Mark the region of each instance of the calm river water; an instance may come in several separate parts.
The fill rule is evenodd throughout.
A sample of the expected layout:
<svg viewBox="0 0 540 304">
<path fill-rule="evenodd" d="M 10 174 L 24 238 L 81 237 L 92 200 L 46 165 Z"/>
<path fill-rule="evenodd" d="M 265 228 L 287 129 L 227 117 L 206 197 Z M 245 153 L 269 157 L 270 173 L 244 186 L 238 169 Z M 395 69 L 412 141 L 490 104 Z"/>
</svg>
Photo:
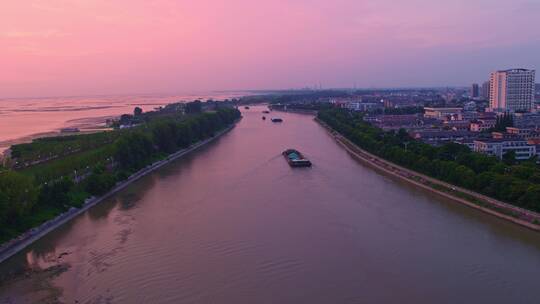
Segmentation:
<svg viewBox="0 0 540 304">
<path fill-rule="evenodd" d="M 540 303 L 540 235 L 422 191 L 380 174 L 354 161 L 310 116 L 276 113 L 285 120 L 278 125 L 261 119 L 263 107 L 252 107 L 235 129 L 215 142 L 135 183 L 127 189 L 45 237 L 23 252 L 0 265 L 0 273 L 6 277 L 0 284 L 0 303 L 201 303 Z M 291 169 L 279 153 L 287 147 L 294 147 L 305 153 L 315 164 L 311 169 Z"/>
</svg>

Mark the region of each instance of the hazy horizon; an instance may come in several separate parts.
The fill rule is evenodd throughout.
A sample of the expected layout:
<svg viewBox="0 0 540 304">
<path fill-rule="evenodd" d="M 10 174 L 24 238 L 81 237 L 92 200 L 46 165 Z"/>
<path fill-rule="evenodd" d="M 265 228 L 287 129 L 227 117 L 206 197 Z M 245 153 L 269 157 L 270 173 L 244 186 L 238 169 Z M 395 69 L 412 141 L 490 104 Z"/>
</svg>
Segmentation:
<svg viewBox="0 0 540 304">
<path fill-rule="evenodd" d="M 0 64 L 3 68 L 0 78 L 0 98 L 148 94 L 174 94 L 182 92 L 232 91 L 298 89 L 322 84 L 323 88 L 388 88 L 461 87 L 487 80 L 490 71 L 516 67 L 532 69 L 540 68 L 540 36 L 533 30 L 540 27 L 540 2 L 523 0 L 510 2 L 498 0 L 445 1 L 412 0 L 396 3 L 390 0 L 374 1 L 339 0 L 330 2 L 319 0 L 297 0 L 280 3 L 273 1 L 222 0 L 182 1 L 157 0 L 153 1 L 134 0 L 130 1 L 80 0 L 18 1 L 8 0 L 0 13 Z"/>
</svg>

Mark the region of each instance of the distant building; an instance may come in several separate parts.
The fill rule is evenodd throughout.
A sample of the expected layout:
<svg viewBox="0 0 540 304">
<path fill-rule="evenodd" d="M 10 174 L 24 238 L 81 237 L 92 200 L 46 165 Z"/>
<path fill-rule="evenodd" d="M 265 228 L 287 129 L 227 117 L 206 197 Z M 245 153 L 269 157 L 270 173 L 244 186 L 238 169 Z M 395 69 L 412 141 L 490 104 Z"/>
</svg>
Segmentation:
<svg viewBox="0 0 540 304">
<path fill-rule="evenodd" d="M 491 132 L 492 138 L 495 139 L 516 139 L 514 140 L 522 139 L 521 137 L 516 134 L 505 132 L 493 131 L 495 132 Z"/>
<path fill-rule="evenodd" d="M 534 102 L 535 70 L 517 69 L 512 69 L 510 70 L 498 71 L 491 73 L 490 82 L 490 109 L 496 112 L 513 111 L 529 111 L 533 108 Z"/>
<path fill-rule="evenodd" d="M 342 107 L 348 109 L 352 111 L 358 111 L 367 112 L 372 111 L 378 109 L 382 109 L 384 104 L 380 103 L 368 102 L 361 102 L 356 101 L 352 102 L 349 102 L 342 104 Z"/>
<path fill-rule="evenodd" d="M 480 96 L 480 89 L 478 84 L 474 83 L 473 85 L 472 83 L 471 92 L 471 96 L 472 98 L 476 98 Z"/>
<path fill-rule="evenodd" d="M 486 131 L 495 127 L 496 123 L 496 119 L 479 119 L 470 123 L 470 130 L 474 132 L 481 132 Z"/>
<path fill-rule="evenodd" d="M 345 108 L 354 107 L 349 104 L 357 104 L 362 102 L 362 98 L 360 97 L 351 97 L 343 98 L 345 97 L 341 97 L 337 98 L 333 98 L 329 99 L 329 102 L 334 105 L 341 108 Z"/>
<path fill-rule="evenodd" d="M 540 152 L 540 149 L 539 151 L 538 147 L 540 144 L 540 138 L 533 138 L 535 139 L 531 139 L 527 140 L 527 143 L 530 145 L 536 145 L 537 147 L 537 153 Z"/>
<path fill-rule="evenodd" d="M 486 100 L 490 100 L 490 81 L 487 81 L 482 84 L 482 97 Z"/>
<path fill-rule="evenodd" d="M 526 142 L 530 145 L 531 145 L 535 146 L 538 159 L 537 161 L 537 163 L 539 159 L 540 161 L 540 138 L 533 138 L 535 139 L 530 139 Z"/>
<path fill-rule="evenodd" d="M 410 131 L 409 134 L 412 138 L 423 141 L 423 142 L 434 146 L 438 146 L 442 145 L 446 143 L 460 141 L 466 141 L 471 140 L 477 137 L 477 133 L 475 133 L 468 131 L 461 131 L 427 130 L 420 130 L 418 131 Z"/>
<path fill-rule="evenodd" d="M 343 104 L 343 107 L 353 111 L 361 111 L 361 107 L 360 106 L 361 102 L 348 102 Z"/>
<path fill-rule="evenodd" d="M 469 131 L 470 129 L 470 123 L 469 121 L 461 120 L 448 120 L 443 122 L 443 126 L 446 129 L 457 131 Z"/>
<path fill-rule="evenodd" d="M 383 101 L 367 101 L 360 97 L 346 97 L 344 98 L 330 98 L 329 102 L 337 107 L 344 108 L 353 111 L 359 111 L 368 112 L 379 109 L 383 108 Z"/>
<path fill-rule="evenodd" d="M 463 110 L 466 111 L 476 111 L 477 107 L 476 102 L 472 101 L 465 103 Z"/>
<path fill-rule="evenodd" d="M 475 111 L 466 111 L 462 113 L 462 120 L 472 121 L 478 119 L 479 117 L 479 112 Z"/>
<path fill-rule="evenodd" d="M 531 128 L 521 128 L 511 127 L 507 127 L 506 130 L 507 133 L 512 134 L 524 139 L 534 138 L 538 137 L 537 132 L 535 129 Z"/>
<path fill-rule="evenodd" d="M 515 113 L 513 117 L 514 119 L 514 125 L 515 127 L 526 128 L 540 128 L 540 113 Z"/>
<path fill-rule="evenodd" d="M 502 160 L 503 155 L 510 151 L 514 151 L 516 155 L 516 160 L 526 160 L 536 155 L 536 145 L 529 145 L 527 141 L 522 139 L 494 139 L 478 139 L 474 141 L 474 151 L 494 156 Z"/>
<path fill-rule="evenodd" d="M 433 118 L 441 120 L 461 120 L 462 118 L 462 113 L 463 109 L 461 108 L 440 108 L 424 107 L 424 117 L 429 118 Z"/>
<path fill-rule="evenodd" d="M 383 108 L 383 104 L 379 102 L 364 102 L 358 104 L 359 110 L 360 111 L 362 111 L 367 112 Z"/>
</svg>

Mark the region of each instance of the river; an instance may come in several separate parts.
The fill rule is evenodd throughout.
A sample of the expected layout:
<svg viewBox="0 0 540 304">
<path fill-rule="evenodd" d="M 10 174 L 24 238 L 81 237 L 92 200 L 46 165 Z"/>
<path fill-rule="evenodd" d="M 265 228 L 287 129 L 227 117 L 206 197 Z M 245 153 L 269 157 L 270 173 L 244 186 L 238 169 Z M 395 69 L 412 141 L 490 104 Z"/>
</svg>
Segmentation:
<svg viewBox="0 0 540 304">
<path fill-rule="evenodd" d="M 243 111 L 244 118 L 233 130 L 216 141 L 136 182 L 123 191 L 56 230 L 1 265 L 0 303 L 386 303 L 540 303 L 540 234 L 468 208 L 379 173 L 355 161 L 308 115 L 272 113 L 285 119 L 281 125 L 261 120 L 262 106 Z M 287 147 L 297 148 L 313 161 L 313 168 L 291 169 L 279 153 Z"/>
</svg>

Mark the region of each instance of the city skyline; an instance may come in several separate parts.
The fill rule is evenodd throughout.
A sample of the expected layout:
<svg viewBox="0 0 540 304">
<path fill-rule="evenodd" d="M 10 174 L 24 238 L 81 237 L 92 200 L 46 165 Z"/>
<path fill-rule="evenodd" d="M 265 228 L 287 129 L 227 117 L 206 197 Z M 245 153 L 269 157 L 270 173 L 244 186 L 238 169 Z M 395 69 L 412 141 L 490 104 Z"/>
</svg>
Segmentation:
<svg viewBox="0 0 540 304">
<path fill-rule="evenodd" d="M 533 32 L 521 30 L 540 26 L 537 16 L 540 11 L 540 4 L 533 1 L 456 1 L 449 3 L 438 1 L 413 0 L 397 4 L 390 1 L 296 1 L 287 3 L 238 1 L 201 1 L 197 3 L 158 1 L 109 2 L 98 0 L 7 2 L 0 13 L 0 63 L 4 69 L 0 81 L 0 97 L 98 95 L 102 94 L 165 93 L 217 90 L 250 90 L 299 88 L 321 84 L 324 88 L 347 87 L 369 88 L 374 87 L 429 87 L 464 86 L 483 81 L 494 70 L 516 68 L 537 69 L 540 65 L 540 40 Z"/>
</svg>

